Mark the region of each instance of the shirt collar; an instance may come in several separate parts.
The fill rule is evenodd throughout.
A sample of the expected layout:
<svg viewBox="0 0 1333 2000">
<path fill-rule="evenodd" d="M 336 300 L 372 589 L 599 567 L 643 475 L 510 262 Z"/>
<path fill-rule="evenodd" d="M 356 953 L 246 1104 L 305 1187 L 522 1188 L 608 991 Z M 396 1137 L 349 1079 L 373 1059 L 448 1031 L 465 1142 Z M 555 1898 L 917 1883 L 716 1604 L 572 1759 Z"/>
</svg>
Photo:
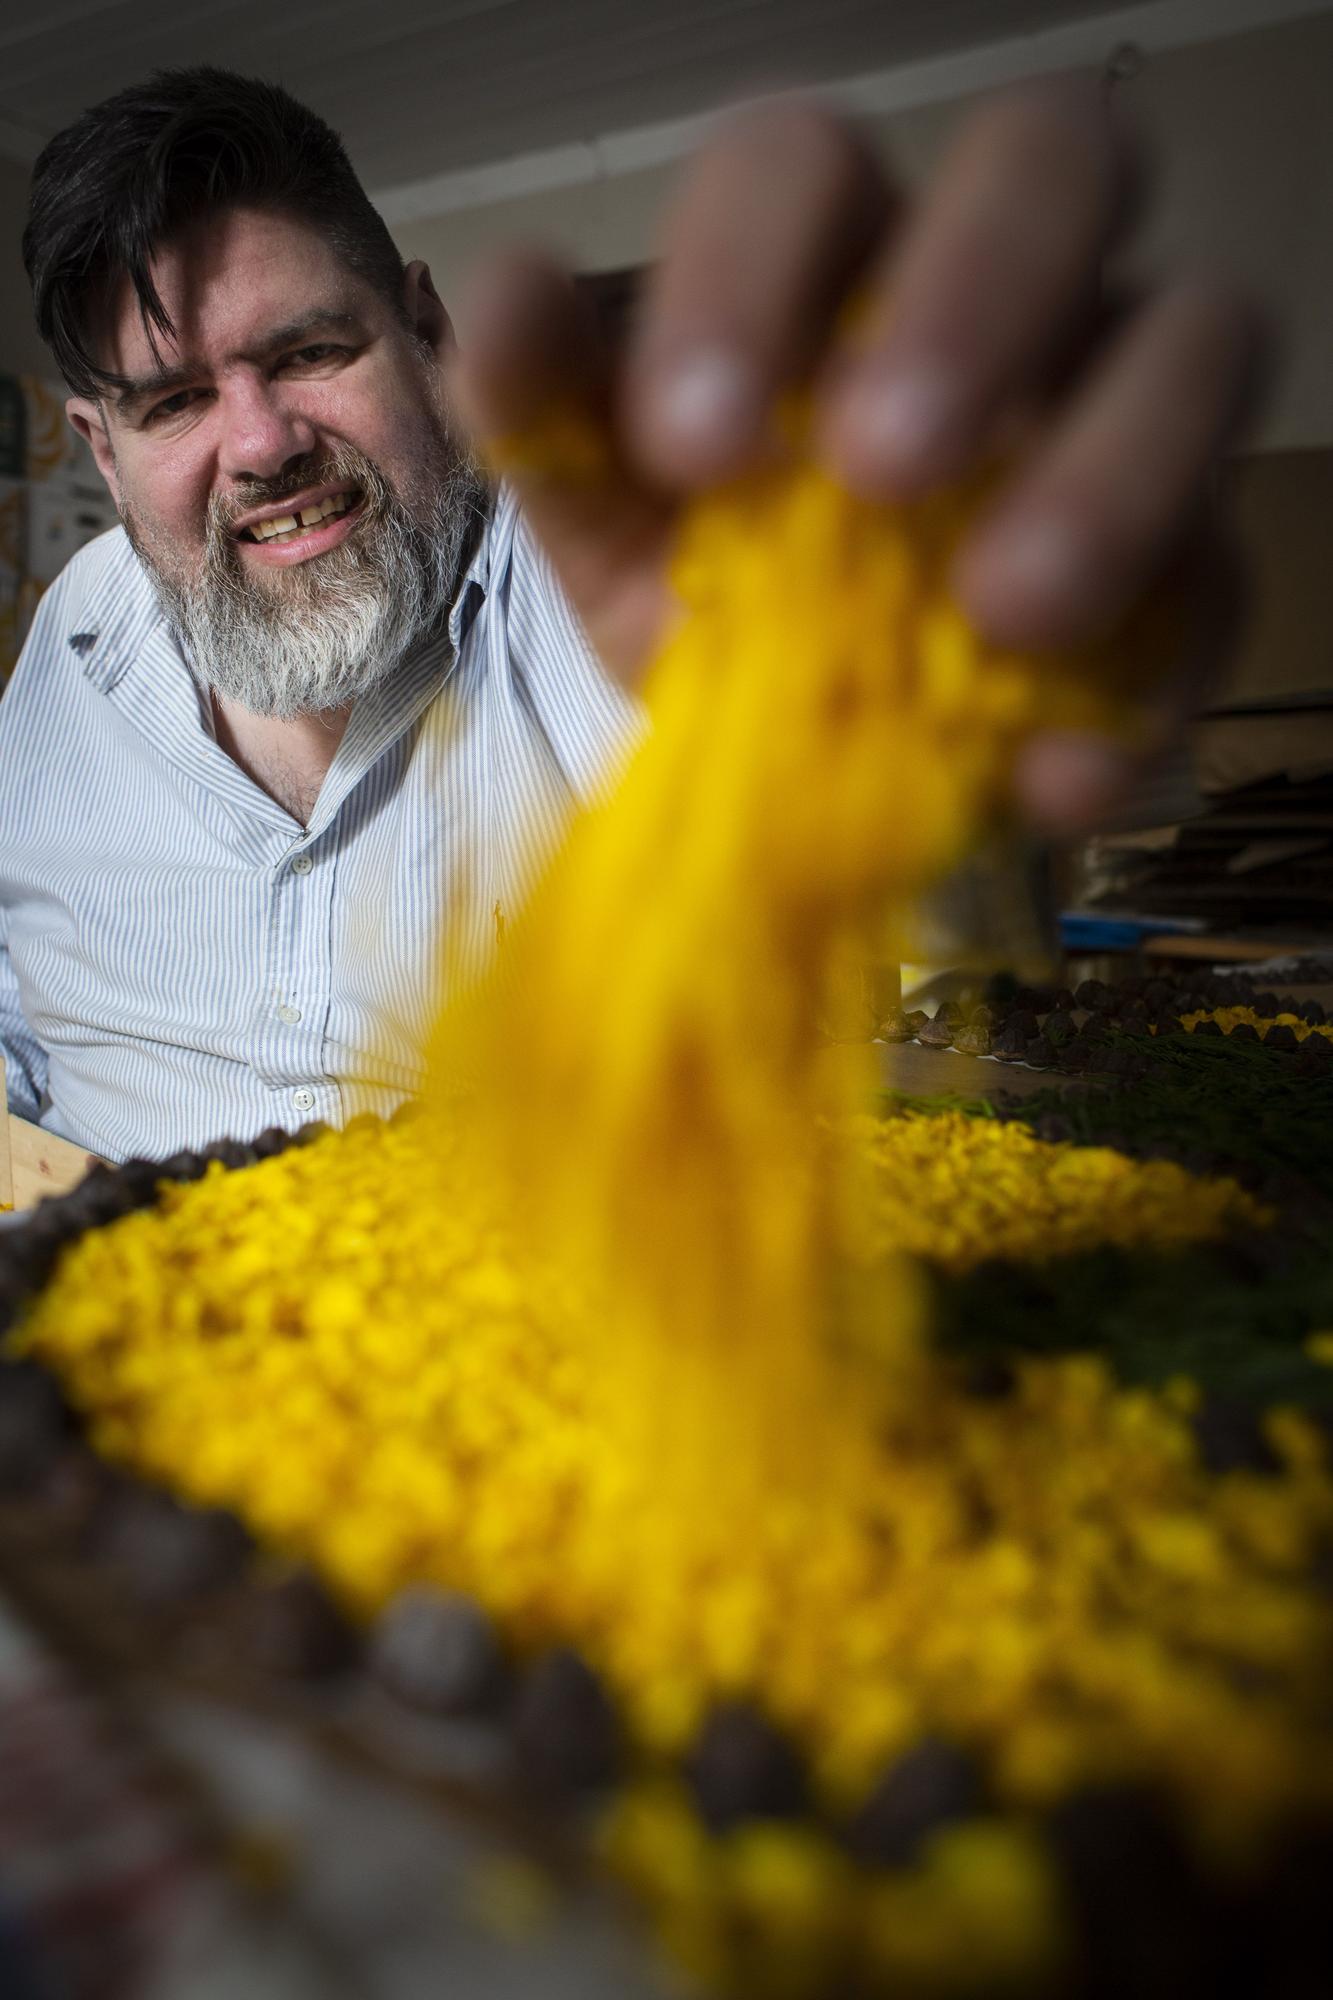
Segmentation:
<svg viewBox="0 0 1333 2000">
<path fill-rule="evenodd" d="M 111 531 L 112 551 L 89 598 L 80 600 L 78 626 L 66 635 L 69 648 L 78 658 L 85 676 L 96 689 L 108 694 L 131 668 L 151 633 L 166 621 L 151 582 L 122 528 Z"/>
<path fill-rule="evenodd" d="M 461 580 L 448 618 L 448 633 L 455 658 L 489 590 L 490 575 L 495 523 L 500 511 L 500 497 L 497 493 L 481 526 L 474 552 Z"/>
</svg>

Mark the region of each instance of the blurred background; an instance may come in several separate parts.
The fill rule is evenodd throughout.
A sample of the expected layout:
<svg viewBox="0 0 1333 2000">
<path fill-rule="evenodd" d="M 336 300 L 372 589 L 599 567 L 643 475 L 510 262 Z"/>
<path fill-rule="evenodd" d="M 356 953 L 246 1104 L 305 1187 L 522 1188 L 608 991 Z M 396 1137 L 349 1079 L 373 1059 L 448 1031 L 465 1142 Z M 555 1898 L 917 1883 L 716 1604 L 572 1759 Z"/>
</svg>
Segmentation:
<svg viewBox="0 0 1333 2000">
<path fill-rule="evenodd" d="M 770 87 L 812 82 L 857 114 L 908 185 L 925 177 L 977 96 L 1025 77 L 1070 68 L 1096 73 L 1148 133 L 1159 197 L 1123 263 L 1132 277 L 1166 264 L 1227 268 L 1267 299 L 1286 333 L 1283 372 L 1257 431 L 1227 470 L 1232 502 L 1255 576 L 1255 611 L 1222 698 L 1183 760 L 1157 776 L 1117 836 L 1084 854 L 1064 899 L 1084 910 L 1176 923 L 1266 945 L 1333 943 L 1333 340 L 1333 152 L 1326 109 L 1333 68 L 1333 0 L 1164 0 L 1085 11 L 1069 0 L 642 0 L 379 0 L 285 0 L 48 0 L 41 11 L 8 7 L 0 20 L 0 680 L 10 667 L 38 596 L 79 544 L 115 521 L 104 492 L 64 424 L 48 358 L 33 332 L 19 250 L 30 164 L 45 140 L 86 106 L 159 66 L 211 61 L 278 80 L 332 121 L 407 258 L 426 257 L 447 305 L 474 255 L 499 241 L 537 238 L 564 252 L 614 312 L 654 249 L 655 228 L 674 173 L 720 103 Z"/>
</svg>

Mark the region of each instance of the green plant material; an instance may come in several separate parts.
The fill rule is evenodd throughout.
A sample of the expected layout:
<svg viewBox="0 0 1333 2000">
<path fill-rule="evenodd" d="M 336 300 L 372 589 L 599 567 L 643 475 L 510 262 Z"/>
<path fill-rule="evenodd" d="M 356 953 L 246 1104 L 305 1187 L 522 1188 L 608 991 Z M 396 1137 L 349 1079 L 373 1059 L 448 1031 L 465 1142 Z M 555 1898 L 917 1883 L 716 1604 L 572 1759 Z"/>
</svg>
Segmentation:
<svg viewBox="0 0 1333 2000">
<path fill-rule="evenodd" d="M 1333 1328 L 1333 1079 L 1298 1073 L 1292 1056 L 1251 1042 L 1178 1033 L 1144 1040 L 1107 1029 L 1105 1041 L 1151 1058 L 1153 1074 L 1138 1081 L 1069 1089 L 1053 1087 L 998 1107 L 989 1099 L 950 1093 L 928 1098 L 885 1092 L 884 1111 L 961 1111 L 974 1116 L 1015 1118 L 1036 1127 L 1044 1116 L 1057 1113 L 1073 1142 L 1169 1155 L 1197 1171 L 1237 1172 L 1276 1208 L 1273 1227 L 1234 1243 L 1169 1254 L 1128 1253 L 1107 1249 L 1038 1266 L 991 1263 L 962 1276 L 933 1273 L 935 1335 L 945 1348 L 970 1355 L 1098 1351 L 1125 1382 L 1158 1383 L 1176 1375 L 1261 1406 L 1291 1402 L 1333 1417 L 1333 1370 L 1311 1361 L 1303 1346 L 1312 1330 Z"/>
<path fill-rule="evenodd" d="M 1152 1041 L 1110 1033 L 1111 1044 L 1150 1057 L 1154 1074 L 1132 1082 L 1072 1090 L 1047 1089 L 1007 1108 L 1007 1113 L 1034 1125 L 1045 1113 L 1058 1112 L 1069 1124 L 1075 1143 L 1105 1143 L 1108 1134 L 1135 1147 L 1161 1147 L 1190 1166 L 1206 1160 L 1215 1171 L 1248 1167 L 1276 1187 L 1300 1188 L 1313 1199 L 1333 1199 L 1333 1079 L 1298 1073 L 1292 1056 L 1252 1042 L 1180 1034 L 1154 1037 Z"/>
<path fill-rule="evenodd" d="M 1316 1246 L 1297 1247 L 1286 1270 L 1267 1268 L 1263 1246 L 1254 1246 L 1214 1247 L 1167 1255 L 1100 1250 L 1040 1267 L 989 1263 L 961 1276 L 935 1272 L 932 1281 L 936 1337 L 946 1349 L 970 1355 L 1095 1351 L 1104 1355 L 1124 1382 L 1154 1384 L 1184 1374 L 1200 1385 L 1265 1406 L 1290 1402 L 1333 1416 L 1333 1370 L 1314 1362 L 1303 1350 L 1311 1331 L 1333 1327 L 1333 1258 Z"/>
</svg>

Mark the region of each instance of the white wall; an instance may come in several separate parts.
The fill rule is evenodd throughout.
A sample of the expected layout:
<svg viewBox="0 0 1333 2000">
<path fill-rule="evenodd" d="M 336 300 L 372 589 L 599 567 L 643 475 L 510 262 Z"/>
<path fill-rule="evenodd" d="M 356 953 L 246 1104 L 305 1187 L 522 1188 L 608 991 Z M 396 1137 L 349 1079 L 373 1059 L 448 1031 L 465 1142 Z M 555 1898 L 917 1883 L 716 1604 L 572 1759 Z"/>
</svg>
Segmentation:
<svg viewBox="0 0 1333 2000">
<path fill-rule="evenodd" d="M 1149 132 L 1158 163 L 1157 206 L 1134 262 L 1143 269 L 1204 265 L 1233 271 L 1267 299 L 1285 330 L 1286 366 L 1257 440 L 1267 450 L 1333 444 L 1333 93 L 1333 13 L 1222 40 L 1155 53 L 1139 77 L 1120 87 Z M 492 245 L 507 241 L 541 241 L 561 250 L 582 270 L 610 269 L 638 263 L 652 255 L 657 219 L 672 183 L 673 169 L 655 168 L 400 224 L 395 232 L 405 255 L 427 257 L 446 302 L 457 294 L 468 264 Z M 924 178 L 971 100 L 910 109 L 872 123 L 870 131 L 907 180 Z"/>
</svg>

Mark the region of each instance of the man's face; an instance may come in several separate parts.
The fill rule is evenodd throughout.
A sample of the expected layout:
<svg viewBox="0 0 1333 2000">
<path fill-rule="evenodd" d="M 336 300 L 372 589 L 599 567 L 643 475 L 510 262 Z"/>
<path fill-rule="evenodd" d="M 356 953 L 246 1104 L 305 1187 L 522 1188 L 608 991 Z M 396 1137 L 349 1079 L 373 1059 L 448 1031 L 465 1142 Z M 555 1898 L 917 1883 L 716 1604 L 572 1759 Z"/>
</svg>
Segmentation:
<svg viewBox="0 0 1333 2000">
<path fill-rule="evenodd" d="M 406 304 L 419 333 L 415 340 L 391 305 L 345 267 L 318 232 L 280 214 L 236 209 L 211 218 L 162 249 L 153 273 L 176 333 L 156 356 L 128 284 L 113 296 L 98 360 L 133 383 L 132 391 L 69 404 L 71 419 L 88 435 L 125 523 L 201 678 L 256 712 L 286 714 L 338 707 L 377 682 L 448 607 L 467 534 L 483 501 L 479 481 L 448 432 L 435 364 L 449 326 L 419 267 L 411 267 Z"/>
</svg>

